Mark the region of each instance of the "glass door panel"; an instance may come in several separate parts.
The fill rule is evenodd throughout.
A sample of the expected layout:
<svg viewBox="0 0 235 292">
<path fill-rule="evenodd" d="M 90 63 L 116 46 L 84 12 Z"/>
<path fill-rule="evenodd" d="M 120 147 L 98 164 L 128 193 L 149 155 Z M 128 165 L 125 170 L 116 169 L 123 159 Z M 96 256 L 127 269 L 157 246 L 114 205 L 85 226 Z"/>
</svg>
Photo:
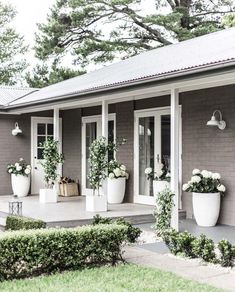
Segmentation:
<svg viewBox="0 0 235 292">
<path fill-rule="evenodd" d="M 138 125 L 139 130 L 138 135 L 139 143 L 139 192 L 141 195 L 148 196 L 153 196 L 152 184 L 151 181 L 146 179 L 145 171 L 146 167 L 150 167 L 154 168 L 154 143 L 155 121 L 154 117 L 141 117 L 143 118 L 139 118 L 139 127 Z"/>
<path fill-rule="evenodd" d="M 161 115 L 161 161 L 169 170 L 170 168 L 170 115 Z"/>
</svg>

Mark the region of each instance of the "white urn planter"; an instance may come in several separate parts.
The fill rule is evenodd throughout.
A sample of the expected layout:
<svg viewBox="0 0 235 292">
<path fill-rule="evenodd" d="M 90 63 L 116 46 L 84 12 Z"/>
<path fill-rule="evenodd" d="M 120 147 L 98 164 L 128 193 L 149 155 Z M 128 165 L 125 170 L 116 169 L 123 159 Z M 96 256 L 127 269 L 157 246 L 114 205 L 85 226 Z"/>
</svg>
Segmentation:
<svg viewBox="0 0 235 292">
<path fill-rule="evenodd" d="M 216 225 L 219 216 L 221 196 L 219 192 L 217 193 L 194 193 L 193 191 L 192 195 L 193 205 L 193 210 L 195 219 L 198 225 L 204 227 L 211 227 Z"/>
<path fill-rule="evenodd" d="M 57 203 L 58 197 L 57 192 L 55 187 L 50 189 L 49 188 L 41 189 L 40 188 L 39 195 L 39 202 L 42 203 Z"/>
<path fill-rule="evenodd" d="M 120 177 L 118 178 L 114 178 L 112 179 L 108 178 L 107 181 L 107 195 L 108 203 L 111 204 L 121 204 L 123 201 L 125 193 L 126 185 L 126 178 L 124 177 Z"/>
<path fill-rule="evenodd" d="M 13 194 L 18 197 L 24 197 L 28 195 L 30 187 L 30 175 L 26 176 L 20 174 L 16 175 L 17 174 L 11 174 L 11 182 L 12 186 Z"/>
<path fill-rule="evenodd" d="M 86 195 L 86 211 L 91 212 L 106 212 L 107 210 L 107 198 L 106 196 L 101 194 L 100 195 L 94 194 L 96 195 Z"/>
<path fill-rule="evenodd" d="M 153 180 L 153 191 L 154 197 L 157 197 L 158 193 L 161 192 L 167 188 L 170 188 L 170 183 L 167 181 L 161 181 Z"/>
</svg>

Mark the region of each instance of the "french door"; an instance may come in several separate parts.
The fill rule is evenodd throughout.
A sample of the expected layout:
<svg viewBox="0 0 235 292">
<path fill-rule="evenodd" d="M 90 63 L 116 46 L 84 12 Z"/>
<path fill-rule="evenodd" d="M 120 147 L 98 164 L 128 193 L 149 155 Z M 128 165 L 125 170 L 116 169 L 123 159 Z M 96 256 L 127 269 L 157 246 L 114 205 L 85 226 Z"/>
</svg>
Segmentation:
<svg viewBox="0 0 235 292">
<path fill-rule="evenodd" d="M 92 189 L 89 182 L 88 178 L 89 170 L 89 155 L 90 153 L 89 148 L 94 140 L 102 136 L 102 121 L 101 116 L 92 116 L 90 117 L 83 117 L 82 120 L 82 195 L 87 195 L 92 193 Z M 116 129 L 115 114 L 109 114 L 108 129 L 108 140 L 111 141 L 115 141 L 116 137 Z M 109 153 L 109 159 L 113 159 L 113 153 Z"/>
<path fill-rule="evenodd" d="M 153 193 L 152 181 L 146 179 L 145 170 L 147 167 L 156 168 L 157 163 L 164 163 L 170 170 L 170 155 L 171 157 L 170 148 L 170 109 L 160 109 L 144 111 L 135 111 L 135 136 L 134 151 L 135 157 L 134 166 L 134 198 L 136 203 L 155 205 L 155 200 Z"/>
<path fill-rule="evenodd" d="M 32 169 L 32 173 L 31 194 L 38 194 L 40 189 L 44 188 L 45 183 L 44 182 L 44 172 L 41 164 L 43 151 L 42 143 L 49 139 L 49 138 L 53 139 L 53 118 L 47 117 L 32 117 L 31 120 L 31 159 Z M 62 141 L 62 119 L 60 119 L 60 141 Z M 59 147 L 62 149 L 62 145 L 60 143 Z M 60 168 L 60 173 L 62 170 Z"/>
</svg>

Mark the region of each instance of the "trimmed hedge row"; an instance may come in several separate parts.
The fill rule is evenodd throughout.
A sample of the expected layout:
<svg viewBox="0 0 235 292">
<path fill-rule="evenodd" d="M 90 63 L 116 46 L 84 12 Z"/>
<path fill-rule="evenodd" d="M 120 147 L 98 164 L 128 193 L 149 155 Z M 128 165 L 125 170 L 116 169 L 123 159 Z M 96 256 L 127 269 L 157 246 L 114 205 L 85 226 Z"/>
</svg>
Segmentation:
<svg viewBox="0 0 235 292">
<path fill-rule="evenodd" d="M 113 264 L 122 259 L 121 254 L 121 248 L 123 243 L 128 240 L 128 229 L 125 225 L 110 224 L 108 225 L 86 226 L 74 229 L 45 229 L 5 232 L 0 238 L 0 281 L 8 279 L 28 277 L 45 273 L 50 273 L 67 270 L 77 269 L 95 265 L 101 265 L 109 263 Z"/>
<path fill-rule="evenodd" d="M 11 215 L 7 217 L 6 221 L 6 225 L 5 229 L 8 230 L 20 230 L 37 229 L 46 228 L 46 224 L 44 221 L 31 218 L 24 217 L 20 216 L 15 216 Z"/>
</svg>

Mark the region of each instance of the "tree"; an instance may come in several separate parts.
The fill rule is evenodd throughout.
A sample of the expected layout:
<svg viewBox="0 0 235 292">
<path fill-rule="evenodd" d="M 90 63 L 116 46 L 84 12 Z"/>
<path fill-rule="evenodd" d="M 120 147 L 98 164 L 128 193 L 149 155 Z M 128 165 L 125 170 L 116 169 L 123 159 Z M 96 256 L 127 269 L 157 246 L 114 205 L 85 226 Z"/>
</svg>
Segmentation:
<svg viewBox="0 0 235 292">
<path fill-rule="evenodd" d="M 98 63 L 110 62 L 116 58 L 123 58 L 132 56 L 142 51 L 166 45 L 198 36 L 225 28 L 222 19 L 226 14 L 234 11 L 234 0 L 132 0 L 57 0 L 55 5 L 51 9 L 46 24 L 39 24 L 39 31 L 36 35 L 36 55 L 41 59 L 46 59 L 50 57 L 58 57 L 62 58 L 70 52 L 74 57 L 74 62 L 85 66 L 91 62 Z M 151 1 L 153 5 L 152 14 L 145 13 L 144 5 L 151 5 Z"/>
<path fill-rule="evenodd" d="M 56 62 L 51 66 L 51 69 L 48 65 L 44 64 L 40 65 L 39 64 L 34 68 L 32 72 L 27 72 L 25 76 L 26 81 L 30 87 L 35 88 L 41 88 L 70 78 L 75 77 L 84 73 L 86 72 L 82 71 L 76 71 L 72 69 L 63 67 L 58 67 L 58 66 Z"/>
<path fill-rule="evenodd" d="M 16 84 L 19 78 L 21 73 L 27 66 L 26 62 L 22 55 L 27 51 L 27 47 L 24 45 L 24 41 L 23 37 L 18 34 L 14 29 L 10 27 L 10 23 L 15 18 L 16 12 L 11 5 L 5 5 L 0 2 L 0 85 L 12 85 Z"/>
<path fill-rule="evenodd" d="M 225 16 L 223 22 L 226 27 L 235 27 L 235 14 L 229 14 Z"/>
</svg>

